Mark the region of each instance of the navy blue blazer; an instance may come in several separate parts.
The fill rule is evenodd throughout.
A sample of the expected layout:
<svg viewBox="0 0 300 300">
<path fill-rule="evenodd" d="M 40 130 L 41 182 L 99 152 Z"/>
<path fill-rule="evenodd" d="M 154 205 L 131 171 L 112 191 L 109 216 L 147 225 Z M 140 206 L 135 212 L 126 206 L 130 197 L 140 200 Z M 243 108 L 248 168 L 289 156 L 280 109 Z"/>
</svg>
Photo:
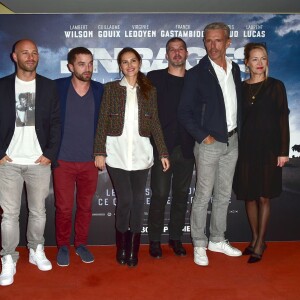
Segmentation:
<svg viewBox="0 0 300 300">
<path fill-rule="evenodd" d="M 37 74 L 36 77 L 35 122 L 35 129 L 39 143 L 45 157 L 51 160 L 52 167 L 56 166 L 56 160 L 60 142 L 61 122 L 60 124 L 59 102 L 56 86 L 54 81 Z M 15 130 L 16 114 L 15 79 L 16 74 L 12 74 L 0 79 L 0 148 L 0 160 L 4 157 L 9 146 Z"/>
<path fill-rule="evenodd" d="M 207 55 L 201 59 L 199 63 L 188 71 L 185 77 L 184 87 L 181 96 L 181 100 L 178 113 L 180 122 L 195 139 L 199 144 L 209 135 L 213 136 L 218 141 L 224 143 L 228 143 L 228 135 L 225 105 L 223 95 L 217 76 L 211 63 Z M 232 72 L 236 90 L 237 100 L 237 130 L 240 135 L 241 121 L 241 84 L 240 71 L 239 67 L 236 63 L 232 62 Z"/>
<path fill-rule="evenodd" d="M 177 130 L 179 130 L 181 148 L 184 158 L 194 158 L 193 149 L 195 141 L 191 135 L 179 124 L 179 128 L 172 128 L 175 126 L 170 126 L 173 122 L 174 116 L 170 115 L 169 108 L 172 103 L 168 103 L 167 99 L 168 87 L 167 81 L 168 75 L 168 68 L 164 69 L 156 70 L 148 72 L 147 76 L 150 80 L 157 90 L 157 97 L 158 113 L 164 137 L 165 142 L 170 156 L 174 148 L 177 140 Z M 156 148 L 153 142 L 154 148 L 154 154 L 157 154 Z"/>
<path fill-rule="evenodd" d="M 64 121 L 65 121 L 66 109 L 67 98 L 69 87 L 71 83 L 72 76 L 68 77 L 66 77 L 57 79 L 55 80 L 57 85 L 59 96 L 60 102 L 60 106 L 62 127 L 62 137 L 63 139 Z M 94 134 L 95 134 L 97 126 L 98 119 L 100 107 L 100 105 L 104 89 L 102 84 L 98 82 L 91 80 L 91 87 L 93 92 L 95 108 L 94 115 Z"/>
</svg>

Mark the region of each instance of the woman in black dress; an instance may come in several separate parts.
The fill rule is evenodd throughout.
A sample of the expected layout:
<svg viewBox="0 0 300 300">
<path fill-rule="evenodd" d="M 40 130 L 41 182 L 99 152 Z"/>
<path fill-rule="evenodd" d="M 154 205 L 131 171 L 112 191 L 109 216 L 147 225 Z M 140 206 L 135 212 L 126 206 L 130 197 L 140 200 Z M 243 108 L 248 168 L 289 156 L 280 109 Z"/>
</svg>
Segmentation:
<svg viewBox="0 0 300 300">
<path fill-rule="evenodd" d="M 245 47 L 245 64 L 250 73 L 250 78 L 243 82 L 243 123 L 238 162 L 237 166 L 235 188 L 237 199 L 245 200 L 246 210 L 252 233 L 252 240 L 250 244 L 243 252 L 244 255 L 251 255 L 248 262 L 252 263 L 260 261 L 263 253 L 266 248 L 265 240 L 265 235 L 270 215 L 270 199 L 279 196 L 282 190 L 282 168 L 289 159 L 289 126 L 288 119 L 289 111 L 287 102 L 286 91 L 283 83 L 275 78 L 268 77 L 268 56 L 266 48 L 263 44 L 253 43 L 248 43 Z"/>
</svg>

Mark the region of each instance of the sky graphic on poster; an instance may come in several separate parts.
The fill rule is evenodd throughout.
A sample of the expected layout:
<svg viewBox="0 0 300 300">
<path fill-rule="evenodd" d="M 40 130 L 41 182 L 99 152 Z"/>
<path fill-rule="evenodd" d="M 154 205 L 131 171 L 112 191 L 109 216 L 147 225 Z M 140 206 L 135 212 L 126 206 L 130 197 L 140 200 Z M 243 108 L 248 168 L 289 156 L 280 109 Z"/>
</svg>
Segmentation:
<svg viewBox="0 0 300 300">
<path fill-rule="evenodd" d="M 216 21 L 226 22 L 232 30 L 232 43 L 227 52 L 228 56 L 240 65 L 243 79 L 247 78 L 243 63 L 243 46 L 249 41 L 266 43 L 269 52 L 270 68 L 270 76 L 274 77 L 283 81 L 287 90 L 290 111 L 291 145 L 300 144 L 300 42 L 300 14 L 294 14 L 78 14 L 57 14 L 25 15 L 0 15 L 0 47 L 1 59 L 0 78 L 14 72 L 14 65 L 10 58 L 13 42 L 23 38 L 29 38 L 35 40 L 39 48 L 40 56 L 39 73 L 52 79 L 69 76 L 66 65 L 66 57 L 69 49 L 78 46 L 84 46 L 90 49 L 94 55 L 94 79 L 103 83 L 120 78 L 116 61 L 117 54 L 122 47 L 129 46 L 136 48 L 143 55 L 143 72 L 166 67 L 167 63 L 164 58 L 166 41 L 176 35 L 182 37 L 187 43 L 189 50 L 188 68 L 195 65 L 205 54 L 202 39 L 202 31 L 206 24 Z M 300 154 L 291 150 L 290 156 Z"/>
</svg>

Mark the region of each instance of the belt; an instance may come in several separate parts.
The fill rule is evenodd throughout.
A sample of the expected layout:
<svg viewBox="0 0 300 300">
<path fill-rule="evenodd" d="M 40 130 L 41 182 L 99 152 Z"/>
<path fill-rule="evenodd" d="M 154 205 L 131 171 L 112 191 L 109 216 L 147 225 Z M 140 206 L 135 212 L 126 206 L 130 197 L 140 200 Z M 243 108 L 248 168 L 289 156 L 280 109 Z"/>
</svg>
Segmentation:
<svg viewBox="0 0 300 300">
<path fill-rule="evenodd" d="M 237 128 L 233 129 L 232 131 L 228 132 L 228 138 L 230 138 L 233 134 L 237 133 Z"/>
</svg>

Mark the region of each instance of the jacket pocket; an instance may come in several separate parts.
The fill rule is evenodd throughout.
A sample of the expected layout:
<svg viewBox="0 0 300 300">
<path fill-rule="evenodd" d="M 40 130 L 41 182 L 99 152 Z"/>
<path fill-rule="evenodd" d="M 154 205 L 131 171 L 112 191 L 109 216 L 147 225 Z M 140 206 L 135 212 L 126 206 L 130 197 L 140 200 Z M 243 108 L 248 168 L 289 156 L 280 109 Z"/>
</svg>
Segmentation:
<svg viewBox="0 0 300 300">
<path fill-rule="evenodd" d="M 141 136 L 149 137 L 151 134 L 151 129 L 153 120 L 153 116 L 151 112 L 143 112 L 141 117 L 142 117 L 140 125 L 140 132 Z"/>
<path fill-rule="evenodd" d="M 147 112 L 144 112 L 144 115 L 143 115 L 147 121 L 147 119 L 152 119 L 152 114 Z"/>
<path fill-rule="evenodd" d="M 122 133 L 123 125 L 123 117 L 121 113 L 117 113 L 111 112 L 108 115 L 108 130 L 107 134 L 110 135 L 114 136 L 119 135 Z"/>
</svg>

